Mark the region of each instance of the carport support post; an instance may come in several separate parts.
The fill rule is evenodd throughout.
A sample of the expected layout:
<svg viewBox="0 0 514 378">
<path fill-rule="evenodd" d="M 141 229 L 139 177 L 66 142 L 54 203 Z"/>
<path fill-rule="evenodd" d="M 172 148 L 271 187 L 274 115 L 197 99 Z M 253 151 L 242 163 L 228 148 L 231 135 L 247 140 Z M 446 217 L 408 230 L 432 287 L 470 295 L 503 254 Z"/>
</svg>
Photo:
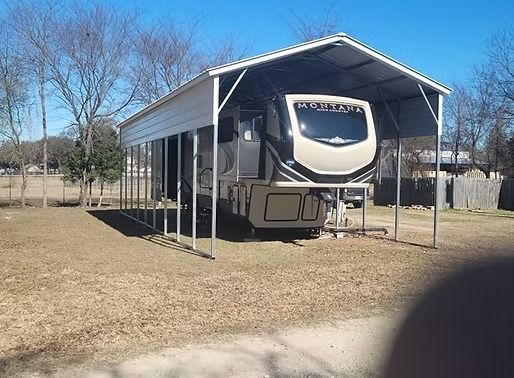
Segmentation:
<svg viewBox="0 0 514 378">
<path fill-rule="evenodd" d="M 148 142 L 145 142 L 145 169 L 144 173 L 145 185 L 144 192 L 145 190 L 144 214 L 144 223 L 148 225 L 148 146 Z"/>
<path fill-rule="evenodd" d="M 167 209 L 168 191 L 168 138 L 167 136 L 164 140 L 164 155 L 165 153 L 164 162 L 164 219 L 163 230 L 165 237 L 168 233 L 168 213 Z"/>
<path fill-rule="evenodd" d="M 396 164 L 397 168 L 396 196 L 395 217 L 395 241 L 399 241 L 399 213 L 401 189 L 401 157 L 402 151 L 400 137 L 400 133 L 398 130 L 397 139 L 397 160 Z"/>
<path fill-rule="evenodd" d="M 367 200 L 368 188 L 363 188 L 363 201 L 362 205 L 363 209 L 362 220 L 362 225 L 363 233 L 365 233 L 366 224 L 367 218 Z"/>
<path fill-rule="evenodd" d="M 182 151 L 181 153 L 182 147 L 181 149 L 182 134 L 180 133 L 178 134 L 177 147 L 177 200 L 176 198 L 177 203 L 176 208 L 177 206 L 176 221 L 176 240 L 180 243 L 181 221 L 181 161 Z"/>
<path fill-rule="evenodd" d="M 154 229 L 156 229 L 157 214 L 156 213 L 156 202 L 157 190 L 156 186 L 157 166 L 157 155 L 156 151 L 157 149 L 156 142 L 158 141 L 152 141 L 152 152 L 151 156 L 152 166 L 152 184 L 153 216 L 153 220 L 152 224 Z"/>
<path fill-rule="evenodd" d="M 131 146 L 130 149 L 131 166 L 130 169 L 130 215 L 133 216 L 134 205 L 133 200 L 133 180 L 134 160 L 134 155 L 133 146 Z"/>
<path fill-rule="evenodd" d="M 191 219 L 192 239 L 192 248 L 194 249 L 196 248 L 197 228 L 197 198 L 198 164 L 198 130 L 194 128 L 193 133 L 193 140 L 192 157 L 193 161 L 192 184 L 192 215 Z"/>
<path fill-rule="evenodd" d="M 125 196 L 124 200 L 125 208 L 125 213 L 128 214 L 128 149 L 125 149 L 124 157 L 125 165 L 125 173 L 124 188 Z"/>
<path fill-rule="evenodd" d="M 211 228 L 211 258 L 214 259 L 216 255 L 216 236 L 217 214 L 218 179 L 218 129 L 219 113 L 222 109 L 218 107 L 219 101 L 219 77 L 217 76 L 213 78 L 213 151 L 212 184 L 212 195 Z M 243 73 L 239 76 L 242 78 Z"/>
<path fill-rule="evenodd" d="M 140 207 L 140 166 L 141 150 L 141 146 L 142 145 L 138 144 L 137 149 L 137 181 L 136 185 L 137 191 L 137 199 L 136 201 L 137 205 L 136 214 L 138 219 L 139 219 Z"/>
<path fill-rule="evenodd" d="M 401 183 L 401 153 L 400 131 L 399 120 L 396 119 L 381 91 L 377 87 L 377 91 L 381 97 L 383 101 L 385 107 L 390 117 L 396 128 L 397 132 L 397 169 L 396 197 L 395 216 L 395 241 L 399 241 L 399 215 Z"/>
<path fill-rule="evenodd" d="M 119 207 L 121 214 L 123 211 L 123 207 L 122 203 L 123 199 L 122 189 L 123 177 L 123 173 L 124 171 L 123 160 L 120 169 L 120 174 L 119 193 Z M 63 181 L 63 207 L 65 202 L 64 200 L 65 198 L 64 183 L 64 179 Z M 120 131 L 120 150 L 121 148 L 121 129 Z M 10 200 L 9 203 L 11 202 Z"/>
<path fill-rule="evenodd" d="M 336 188 L 336 222 L 335 227 L 337 232 L 339 229 L 339 225 L 340 207 L 340 188 Z"/>
<path fill-rule="evenodd" d="M 442 134 L 442 119 L 443 97 L 438 93 L 438 104 L 437 115 L 435 114 L 433 109 L 421 85 L 418 82 L 418 87 L 435 121 L 437 126 L 436 139 L 436 172 L 434 194 L 434 219 L 433 242 L 433 247 L 438 248 L 439 221 L 439 187 L 440 165 L 440 138 Z"/>
<path fill-rule="evenodd" d="M 433 245 L 434 248 L 438 248 L 439 236 L 439 212 L 440 208 L 439 199 L 439 187 L 440 165 L 440 148 L 442 131 L 443 97 L 439 93 L 438 98 L 438 106 L 437 123 L 436 146 L 436 173 L 434 193 L 434 222 Z"/>
</svg>

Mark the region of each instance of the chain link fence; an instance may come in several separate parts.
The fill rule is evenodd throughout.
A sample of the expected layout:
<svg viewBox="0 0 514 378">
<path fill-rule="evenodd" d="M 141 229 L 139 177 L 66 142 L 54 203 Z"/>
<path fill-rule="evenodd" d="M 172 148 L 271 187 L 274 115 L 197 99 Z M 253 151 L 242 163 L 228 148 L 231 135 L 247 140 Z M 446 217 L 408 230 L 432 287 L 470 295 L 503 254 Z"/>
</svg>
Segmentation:
<svg viewBox="0 0 514 378">
<path fill-rule="evenodd" d="M 78 183 L 73 183 L 68 181 L 64 181 L 62 175 L 48 175 L 47 190 L 48 202 L 49 206 L 74 206 L 79 204 L 79 198 L 80 188 Z M 2 175 L 0 178 L 0 207 L 13 206 L 20 206 L 21 202 L 21 191 L 22 177 L 19 175 Z M 26 204 L 29 206 L 42 206 L 43 184 L 43 175 L 27 175 L 27 187 L 25 192 Z M 102 206 L 119 207 L 119 182 L 111 184 L 104 183 L 103 190 Z M 91 189 L 92 205 L 96 206 L 100 200 L 101 192 L 101 186 L 99 182 L 92 182 Z"/>
</svg>

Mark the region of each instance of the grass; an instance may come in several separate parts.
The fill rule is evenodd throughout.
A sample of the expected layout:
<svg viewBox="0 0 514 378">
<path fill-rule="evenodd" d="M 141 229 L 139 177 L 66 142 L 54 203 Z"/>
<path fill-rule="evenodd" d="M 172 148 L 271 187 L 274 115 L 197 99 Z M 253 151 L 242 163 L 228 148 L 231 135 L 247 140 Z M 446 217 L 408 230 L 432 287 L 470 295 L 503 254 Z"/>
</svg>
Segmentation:
<svg viewBox="0 0 514 378">
<path fill-rule="evenodd" d="M 394 242 L 379 235 L 337 239 L 294 239 L 278 234 L 263 241 L 242 242 L 244 235 L 234 236 L 232 224 L 221 224 L 218 257 L 212 261 L 188 254 L 163 238 L 125 218 L 121 218 L 115 210 L 97 210 L 90 212 L 76 208 L 52 208 L 48 209 L 0 209 L 0 375 L 14 375 L 34 373 L 50 374 L 68 366 L 94 366 L 118 361 L 169 346 L 176 346 L 228 337 L 240 333 L 259 333 L 293 325 L 313 324 L 334 319 L 360 316 L 394 307 L 400 301 L 416 296 L 434 281 L 465 264 L 495 256 L 509 256 L 514 253 L 513 217 L 463 211 L 445 211 L 441 213 L 441 248 L 437 249 Z M 432 212 L 401 210 L 401 238 L 410 243 L 427 244 L 431 242 Z M 392 231 L 394 209 L 371 207 L 368 212 L 370 226 L 386 226 Z M 350 209 L 349 213 L 359 225 L 361 211 Z"/>
</svg>

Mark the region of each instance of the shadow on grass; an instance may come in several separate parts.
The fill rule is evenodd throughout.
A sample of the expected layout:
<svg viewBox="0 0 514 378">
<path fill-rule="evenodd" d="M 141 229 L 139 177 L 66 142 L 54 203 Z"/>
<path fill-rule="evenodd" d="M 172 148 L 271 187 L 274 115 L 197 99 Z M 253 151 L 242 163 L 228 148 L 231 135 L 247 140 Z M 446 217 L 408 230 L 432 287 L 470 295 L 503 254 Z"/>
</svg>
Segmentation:
<svg viewBox="0 0 514 378">
<path fill-rule="evenodd" d="M 221 357 L 220 361 L 215 362 L 208 377 L 223 377 L 227 374 L 231 376 L 245 370 L 259 376 L 282 378 L 294 376 L 299 377 L 324 377 L 345 376 L 331 360 L 318 357 L 314 354 L 297 348 L 280 337 L 276 336 L 271 338 L 268 345 L 279 345 L 284 347 L 273 351 L 267 350 L 262 352 L 249 349 L 244 345 L 224 346 L 215 345 L 204 349 L 199 352 L 204 353 L 212 348 L 213 355 Z M 159 358 L 158 362 L 154 365 L 145 361 L 139 363 L 142 368 L 139 371 L 141 375 L 156 375 L 169 377 L 194 376 L 195 368 L 191 368 L 190 356 L 183 361 L 179 361 L 171 357 Z M 130 369 L 125 363 L 120 364 L 94 371 L 100 375 L 113 378 L 118 377 L 131 376 Z M 302 362 L 292 369 L 290 365 L 291 358 Z M 363 375 L 358 376 L 374 376 L 371 372 L 362 371 Z M 200 362 L 200 371 L 206 368 L 205 363 Z M 131 362 L 132 366 L 138 366 L 138 362 Z M 229 359 L 228 363 L 224 361 L 227 357 Z M 235 363 L 235 372 L 232 370 Z"/>
<path fill-rule="evenodd" d="M 432 244 L 428 243 L 420 243 L 402 240 L 395 240 L 394 237 L 390 237 L 379 235 L 367 235 L 368 237 L 372 237 L 376 239 L 382 240 L 394 243 L 398 243 L 412 246 L 426 248 L 433 249 L 437 249 Z"/>
<path fill-rule="evenodd" d="M 310 233 L 303 230 L 286 230 L 282 229 L 272 230 L 257 230 L 253 233 L 248 225 L 241 221 L 225 217 L 219 217 L 217 225 L 217 238 L 227 241 L 236 242 L 269 241 L 280 241 L 286 243 L 293 243 L 299 245 L 298 239 L 308 239 L 313 237 Z M 120 214 L 119 210 L 109 209 L 100 209 L 96 210 L 88 210 L 89 214 L 126 236 L 133 237 L 139 237 L 147 239 L 152 235 L 159 235 L 163 232 L 164 216 L 164 210 L 159 208 L 156 212 L 155 221 L 155 227 L 159 232 Z M 197 239 L 209 239 L 211 235 L 210 221 L 207 225 L 197 224 Z M 192 234 L 191 229 L 190 219 L 185 214 L 181 219 L 181 234 L 190 238 Z M 168 232 L 175 232 L 177 223 L 176 209 L 168 209 Z M 139 215 L 135 212 L 131 215 L 144 222 L 144 210 L 140 209 Z M 148 223 L 153 224 L 153 215 L 151 210 L 149 210 L 146 217 Z"/>
<path fill-rule="evenodd" d="M 58 342 L 50 342 L 43 346 L 36 348 L 21 351 L 5 356 L 0 356 L 0 377 L 19 376 L 49 376 L 55 373 L 59 366 L 71 366 L 83 364 L 86 360 L 86 356 L 72 356 L 65 353 L 54 351 L 62 349 Z"/>
</svg>

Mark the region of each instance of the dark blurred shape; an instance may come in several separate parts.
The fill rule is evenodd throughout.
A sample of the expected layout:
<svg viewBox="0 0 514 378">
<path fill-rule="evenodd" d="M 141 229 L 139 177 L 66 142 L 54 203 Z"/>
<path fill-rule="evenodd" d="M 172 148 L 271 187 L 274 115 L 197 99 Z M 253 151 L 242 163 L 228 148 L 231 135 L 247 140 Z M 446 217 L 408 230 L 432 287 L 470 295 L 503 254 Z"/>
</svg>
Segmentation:
<svg viewBox="0 0 514 378">
<path fill-rule="evenodd" d="M 514 260 L 510 259 L 485 263 L 467 269 L 444 281 L 429 291 L 416 305 L 402 325 L 385 369 L 385 378 L 418 377 L 514 377 Z"/>
</svg>

